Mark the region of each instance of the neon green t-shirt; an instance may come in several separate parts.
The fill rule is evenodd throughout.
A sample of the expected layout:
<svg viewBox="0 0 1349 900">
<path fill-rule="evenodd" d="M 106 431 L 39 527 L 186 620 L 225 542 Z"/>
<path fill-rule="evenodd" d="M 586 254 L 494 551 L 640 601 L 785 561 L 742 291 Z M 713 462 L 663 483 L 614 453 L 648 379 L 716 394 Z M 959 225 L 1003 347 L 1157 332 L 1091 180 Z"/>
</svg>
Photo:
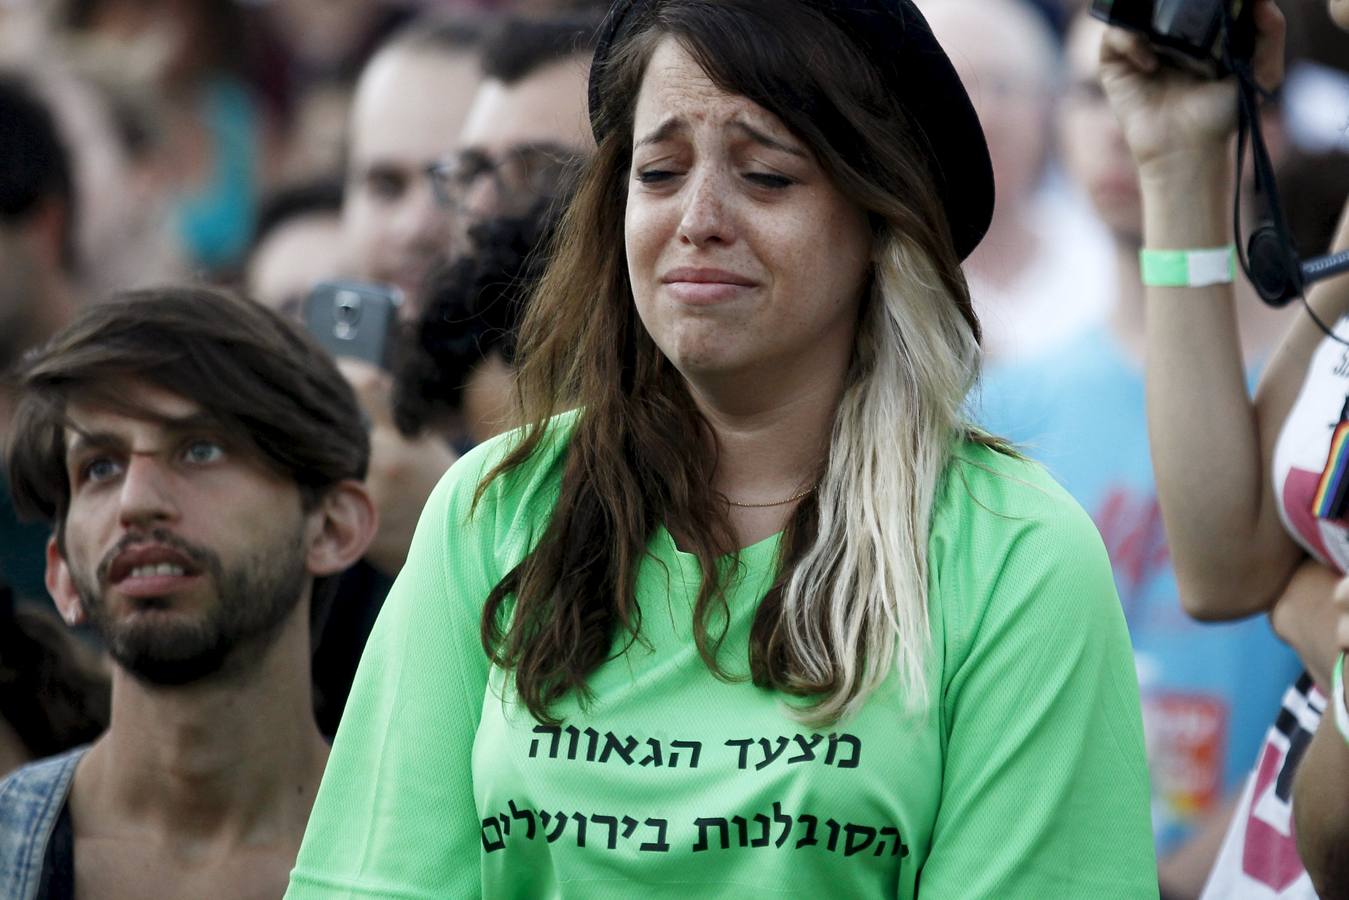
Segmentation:
<svg viewBox="0 0 1349 900">
<path fill-rule="evenodd" d="M 593 673 L 591 704 L 561 703 L 562 727 L 542 727 L 508 696 L 502 671 L 489 666 L 479 641 L 480 610 L 489 591 L 539 538 L 555 503 L 565 429 L 560 437 L 517 471 L 493 483 L 470 520 L 473 489 L 505 447 L 500 439 L 467 455 L 445 476 L 424 511 L 406 566 L 389 596 L 361 663 L 286 897 L 487 898 L 841 897 L 930 898 L 1127 898 L 1157 896 L 1139 705 L 1128 639 L 1105 552 L 1088 516 L 1037 466 L 969 443 L 959 449 L 937 498 L 930 541 L 931 703 L 928 715 L 908 719 L 893 674 L 853 717 L 815 733 L 784 714 L 780 696 L 746 682 L 720 682 L 705 667 L 691 639 L 691 613 L 700 571 L 662 528 L 653 538 L 637 584 L 644 640 Z M 773 579 L 777 537 L 744 549 L 728 598 L 732 618 L 723 656 L 731 670 L 741 671 L 755 605 Z"/>
</svg>

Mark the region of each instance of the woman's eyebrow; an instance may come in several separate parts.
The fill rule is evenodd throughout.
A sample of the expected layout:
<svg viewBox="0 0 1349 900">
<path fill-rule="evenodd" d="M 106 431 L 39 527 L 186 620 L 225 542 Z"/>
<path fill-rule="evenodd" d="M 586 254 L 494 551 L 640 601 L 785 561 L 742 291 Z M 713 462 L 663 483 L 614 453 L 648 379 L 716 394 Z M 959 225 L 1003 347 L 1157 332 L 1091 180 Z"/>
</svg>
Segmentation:
<svg viewBox="0 0 1349 900">
<path fill-rule="evenodd" d="M 654 130 L 635 142 L 634 149 L 647 145 L 661 142 L 670 138 L 675 134 L 686 130 L 687 126 L 683 119 L 676 117 L 670 117 Z"/>
<path fill-rule="evenodd" d="M 751 140 L 766 147 L 804 159 L 809 159 L 809 155 L 800 148 L 786 143 L 767 134 L 744 121 L 738 119 L 733 122 L 733 127 L 742 132 Z"/>
<path fill-rule="evenodd" d="M 763 146 L 804 159 L 809 159 L 809 154 L 800 148 L 773 137 L 742 119 L 738 118 L 732 121 L 731 126 L 752 141 Z M 687 124 L 681 117 L 670 117 L 652 131 L 635 142 L 634 149 L 651 144 L 659 143 L 687 130 Z"/>
</svg>

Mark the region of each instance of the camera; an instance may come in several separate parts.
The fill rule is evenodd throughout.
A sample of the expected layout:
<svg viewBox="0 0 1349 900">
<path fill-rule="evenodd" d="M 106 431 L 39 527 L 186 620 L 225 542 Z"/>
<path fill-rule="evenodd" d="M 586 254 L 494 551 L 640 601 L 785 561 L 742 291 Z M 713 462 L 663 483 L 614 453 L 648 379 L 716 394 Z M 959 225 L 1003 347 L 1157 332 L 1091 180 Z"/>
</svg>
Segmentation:
<svg viewBox="0 0 1349 900">
<path fill-rule="evenodd" d="M 1141 33 L 1166 62 L 1189 69 L 1205 77 L 1218 78 L 1231 73 L 1230 61 L 1249 61 L 1253 52 L 1255 37 L 1252 0 L 1091 0 L 1091 15 L 1108 23 Z"/>
<path fill-rule="evenodd" d="M 393 362 L 392 353 L 396 342 L 398 322 L 397 312 L 403 298 L 396 288 L 379 285 L 345 281 L 333 281 L 318 284 L 306 299 L 303 312 L 305 326 L 329 352 L 338 357 L 353 357 L 387 369 Z"/>
</svg>

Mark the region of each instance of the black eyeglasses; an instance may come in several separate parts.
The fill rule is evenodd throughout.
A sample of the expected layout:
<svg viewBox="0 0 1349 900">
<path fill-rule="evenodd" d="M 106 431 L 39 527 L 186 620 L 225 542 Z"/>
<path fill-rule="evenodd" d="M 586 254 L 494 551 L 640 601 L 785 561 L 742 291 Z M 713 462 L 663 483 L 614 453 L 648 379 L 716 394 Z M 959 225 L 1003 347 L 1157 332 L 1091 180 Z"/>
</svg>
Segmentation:
<svg viewBox="0 0 1349 900">
<path fill-rule="evenodd" d="M 426 168 L 437 202 L 458 212 L 474 212 L 469 207 L 469 198 L 485 178 L 490 178 L 500 212 L 509 212 L 540 197 L 557 195 L 579 171 L 582 157 L 574 151 L 552 143 L 515 145 L 497 159 L 479 151 L 465 151 L 432 163 Z"/>
</svg>

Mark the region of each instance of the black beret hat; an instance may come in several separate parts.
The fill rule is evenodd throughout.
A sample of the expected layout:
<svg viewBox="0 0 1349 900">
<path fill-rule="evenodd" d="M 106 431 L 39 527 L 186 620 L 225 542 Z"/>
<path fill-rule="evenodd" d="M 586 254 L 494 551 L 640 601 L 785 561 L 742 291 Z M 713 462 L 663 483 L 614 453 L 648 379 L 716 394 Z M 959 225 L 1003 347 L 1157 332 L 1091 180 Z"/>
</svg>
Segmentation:
<svg viewBox="0 0 1349 900">
<path fill-rule="evenodd" d="M 876 65 L 909 115 L 929 153 L 929 164 L 937 179 L 937 190 L 945 208 L 955 248 L 961 260 L 968 256 L 984 236 L 992 216 L 994 200 L 993 173 L 985 136 L 970 100 L 952 64 L 912 0 L 794 0 L 808 3 L 831 17 Z M 598 80 L 610 53 L 625 35 L 625 27 L 641 17 L 631 15 L 651 0 L 616 0 L 601 27 L 589 84 L 589 106 L 592 129 L 597 140 L 604 137 Z"/>
</svg>

